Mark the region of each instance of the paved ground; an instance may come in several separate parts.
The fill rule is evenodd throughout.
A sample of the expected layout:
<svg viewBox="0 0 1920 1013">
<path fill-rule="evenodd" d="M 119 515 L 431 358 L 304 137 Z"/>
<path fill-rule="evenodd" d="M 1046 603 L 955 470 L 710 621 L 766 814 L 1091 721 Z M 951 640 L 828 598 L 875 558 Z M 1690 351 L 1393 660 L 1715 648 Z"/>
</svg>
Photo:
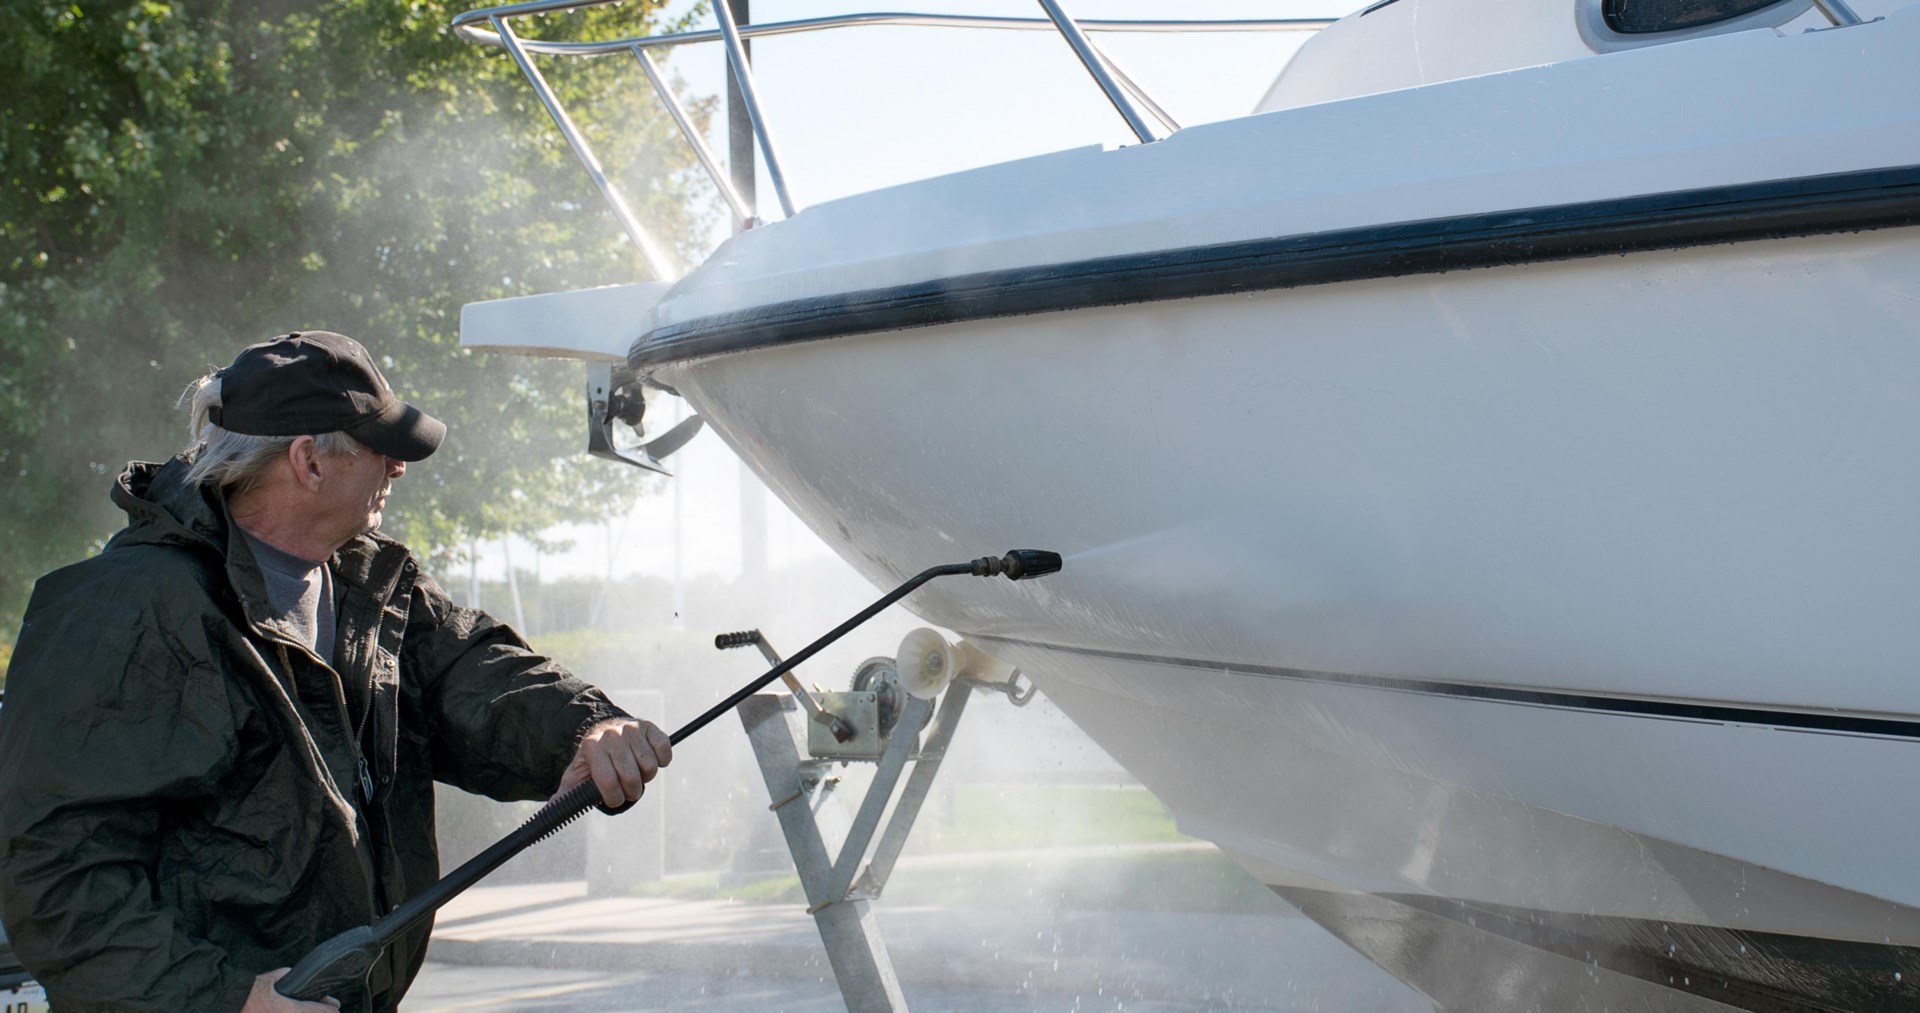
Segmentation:
<svg viewBox="0 0 1920 1013">
<path fill-rule="evenodd" d="M 787 1011 L 794 1013 L 842 1013 L 846 1008 L 837 989 L 828 982 L 732 975 L 614 972 L 497 967 L 478 968 L 429 962 L 406 1004 L 406 1013 L 486 1013 L 491 1010 L 524 1013 L 606 1013 L 663 1010 L 698 1010 L 712 1013 Z M 950 986 L 903 985 L 903 990 L 914 1013 L 1032 1013 L 1062 1010 L 1120 1010 L 1162 1013 L 1196 1008 L 1193 1004 L 1161 1001 L 1125 1000 L 1109 996 L 1024 995 L 1003 990 Z"/>
<path fill-rule="evenodd" d="M 916 1010 L 1160 1010 L 1222 1008 L 1430 1013 L 1432 1006 L 1302 917 L 1154 912 L 1087 912 L 1008 908 L 960 910 L 880 905 L 877 918 L 908 1000 Z M 660 1009 L 829 1011 L 843 1009 L 812 921 L 799 906 L 638 898 L 592 899 L 578 883 L 476 888 L 448 907 L 439 919 L 429 965 L 409 997 L 407 1013 L 507 1010 L 547 1013 Z"/>
</svg>

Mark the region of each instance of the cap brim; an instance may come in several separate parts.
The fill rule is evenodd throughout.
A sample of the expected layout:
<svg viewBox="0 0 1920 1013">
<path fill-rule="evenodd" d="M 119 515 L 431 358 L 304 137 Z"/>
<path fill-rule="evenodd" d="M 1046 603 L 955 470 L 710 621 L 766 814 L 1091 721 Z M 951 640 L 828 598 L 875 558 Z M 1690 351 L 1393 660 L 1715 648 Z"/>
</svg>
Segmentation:
<svg viewBox="0 0 1920 1013">
<path fill-rule="evenodd" d="M 393 404 L 374 417 L 344 430 L 347 434 L 372 449 L 388 457 L 405 462 L 415 462 L 427 458 L 439 447 L 446 433 L 446 424 L 397 399 Z"/>
</svg>

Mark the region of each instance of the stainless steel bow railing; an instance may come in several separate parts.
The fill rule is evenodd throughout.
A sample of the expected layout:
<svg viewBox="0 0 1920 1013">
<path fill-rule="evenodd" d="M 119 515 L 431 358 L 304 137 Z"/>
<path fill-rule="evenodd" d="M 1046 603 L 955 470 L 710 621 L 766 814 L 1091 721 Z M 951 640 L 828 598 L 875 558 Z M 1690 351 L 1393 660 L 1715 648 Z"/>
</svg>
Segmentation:
<svg viewBox="0 0 1920 1013">
<path fill-rule="evenodd" d="M 592 42 L 554 42 L 519 37 L 508 22 L 520 17 L 600 6 L 615 0 L 534 0 L 471 11 L 456 17 L 451 26 L 465 39 L 506 49 L 526 78 L 654 276 L 667 281 L 678 276 L 671 259 L 641 224 L 533 60 L 534 55 L 592 57 L 628 53 L 638 62 L 645 77 L 728 205 L 738 228 L 754 225 L 753 209 L 729 180 L 685 110 L 666 83 L 650 51 L 701 42 L 721 41 L 784 217 L 798 210 L 771 133 L 762 112 L 743 40 L 858 26 L 902 26 L 1055 31 L 1063 37 L 1137 138 L 1145 144 L 1160 138 L 1146 117 L 1150 115 L 1168 134 L 1180 129 L 1179 124 L 1087 36 L 1089 32 L 1218 32 L 1315 31 L 1332 23 L 1329 19 L 1149 20 L 1074 20 L 1057 0 L 1037 0 L 1047 17 L 1027 18 L 918 13 L 861 13 L 738 26 L 725 0 L 711 3 L 720 27 L 716 29 Z"/>
</svg>

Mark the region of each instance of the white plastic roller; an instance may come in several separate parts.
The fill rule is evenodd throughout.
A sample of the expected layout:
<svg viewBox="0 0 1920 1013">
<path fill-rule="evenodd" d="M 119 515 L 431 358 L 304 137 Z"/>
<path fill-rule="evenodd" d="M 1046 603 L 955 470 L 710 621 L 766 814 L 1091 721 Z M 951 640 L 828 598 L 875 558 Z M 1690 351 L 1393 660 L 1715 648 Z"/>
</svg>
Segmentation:
<svg viewBox="0 0 1920 1013">
<path fill-rule="evenodd" d="M 895 658 L 901 685 L 911 696 L 929 700 L 939 695 L 954 678 L 991 682 L 1003 679 L 1011 674 L 1011 668 L 967 642 L 951 644 L 937 631 L 924 627 L 912 631 L 903 638 Z"/>
<path fill-rule="evenodd" d="M 923 699 L 931 699 L 939 695 L 955 675 L 954 652 L 948 641 L 935 630 L 923 627 L 910 632 L 903 638 L 896 656 L 896 665 L 902 687 L 912 696 Z"/>
</svg>

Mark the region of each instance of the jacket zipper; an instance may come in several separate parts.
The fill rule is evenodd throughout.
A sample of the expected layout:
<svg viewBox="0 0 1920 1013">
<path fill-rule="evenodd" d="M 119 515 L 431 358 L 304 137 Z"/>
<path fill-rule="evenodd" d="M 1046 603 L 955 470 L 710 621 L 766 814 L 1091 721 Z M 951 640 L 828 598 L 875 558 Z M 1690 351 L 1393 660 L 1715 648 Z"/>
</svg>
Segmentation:
<svg viewBox="0 0 1920 1013">
<path fill-rule="evenodd" d="M 385 915 L 391 908 L 387 895 L 376 847 L 371 837 L 371 821 L 364 811 L 364 807 L 372 805 L 374 793 L 372 777 L 361 747 L 361 738 L 370 718 L 373 706 L 373 677 L 370 669 L 367 705 L 358 729 L 351 738 L 349 747 L 355 762 L 357 777 L 363 800 L 362 805 L 354 809 L 356 819 L 362 823 L 367 834 L 367 854 L 374 893 L 373 899 L 377 915 Z M 335 700 L 343 719 L 343 726 L 351 723 L 352 715 L 344 696 L 343 681 L 335 670 L 335 677 L 331 682 Z M 288 652 L 289 645 L 282 641 L 274 641 L 281 661 L 287 671 L 290 684 L 297 682 Z M 295 644 L 324 669 L 333 670 L 311 650 Z"/>
<path fill-rule="evenodd" d="M 366 698 L 366 706 L 358 725 L 350 736 L 349 747 L 356 765 L 356 774 L 363 804 L 372 804 L 374 795 L 374 785 L 369 766 L 363 753 L 362 742 L 373 709 L 374 677 L 370 668 Z M 336 704 L 343 719 L 343 727 L 352 724 L 352 714 L 344 695 L 343 682 L 334 670 L 335 677 L 331 682 Z M 290 683 L 294 683 L 297 697 L 297 679 L 288 653 L 289 645 L 284 642 L 275 641 L 283 667 L 287 670 Z M 313 660 L 325 668 L 332 670 L 326 663 L 310 650 L 301 645 L 297 645 Z"/>
</svg>

